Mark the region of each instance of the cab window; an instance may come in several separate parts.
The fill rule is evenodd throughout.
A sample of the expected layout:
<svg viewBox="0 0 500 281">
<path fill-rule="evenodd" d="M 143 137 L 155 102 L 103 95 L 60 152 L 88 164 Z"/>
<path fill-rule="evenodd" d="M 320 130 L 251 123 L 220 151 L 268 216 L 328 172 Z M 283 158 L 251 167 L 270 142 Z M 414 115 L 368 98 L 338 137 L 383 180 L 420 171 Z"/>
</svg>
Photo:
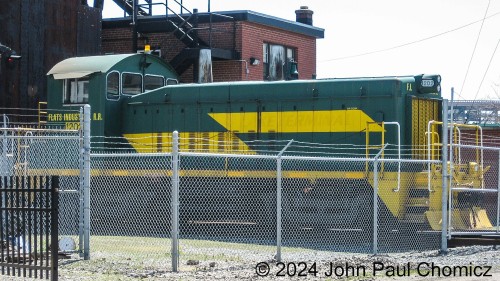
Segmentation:
<svg viewBox="0 0 500 281">
<path fill-rule="evenodd" d="M 177 79 L 173 79 L 169 78 L 167 80 L 167 86 L 170 85 L 175 85 L 179 84 L 178 80 Z"/>
<path fill-rule="evenodd" d="M 107 93 L 107 99 L 114 100 L 118 100 L 119 98 L 119 73 L 117 72 L 112 72 L 107 75 L 107 87 L 106 85 Z"/>
<path fill-rule="evenodd" d="M 63 104 L 83 104 L 88 103 L 89 93 L 89 81 L 88 77 L 85 77 L 77 79 L 65 79 L 64 81 Z"/>
<path fill-rule="evenodd" d="M 147 91 L 153 90 L 164 86 L 165 84 L 165 78 L 162 76 L 150 75 L 146 75 L 144 78 L 144 90 Z"/>
<path fill-rule="evenodd" d="M 141 74 L 133 73 L 123 73 L 122 76 L 122 93 L 128 95 L 136 95 L 142 93 L 142 76 Z"/>
</svg>

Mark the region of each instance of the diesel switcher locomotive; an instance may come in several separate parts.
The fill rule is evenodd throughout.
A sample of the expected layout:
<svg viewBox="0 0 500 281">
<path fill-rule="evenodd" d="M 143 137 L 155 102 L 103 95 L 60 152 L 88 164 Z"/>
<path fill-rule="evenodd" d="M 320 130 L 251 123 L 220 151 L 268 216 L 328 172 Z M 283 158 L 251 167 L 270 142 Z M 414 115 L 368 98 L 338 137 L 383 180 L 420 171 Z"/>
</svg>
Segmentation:
<svg viewBox="0 0 500 281">
<path fill-rule="evenodd" d="M 439 160 L 442 111 L 440 75 L 419 75 L 390 77 L 323 79 L 264 82 L 223 82 L 204 84 L 178 84 L 179 78 L 172 67 L 156 56 L 144 54 L 124 54 L 67 59 L 54 66 L 48 74 L 47 124 L 62 124 L 67 128 L 80 128 L 79 117 L 67 110 L 77 110 L 85 104 L 91 105 L 91 130 L 92 140 L 103 145 L 93 145 L 92 151 L 112 149 L 119 147 L 142 153 L 171 152 L 172 131 L 179 131 L 181 151 L 199 151 L 222 154 L 235 153 L 257 154 L 280 150 L 276 145 L 277 141 L 290 140 L 306 143 L 336 145 L 350 144 L 360 150 L 354 153 L 359 157 L 371 158 L 387 144 L 399 148 L 384 152 L 384 158 Z M 426 223 L 434 230 L 440 229 L 441 199 L 441 168 L 438 164 L 428 165 L 422 164 L 416 169 L 387 164 L 379 180 L 379 199 L 387 211 L 396 220 L 412 223 Z M 335 197 L 352 196 L 351 200 L 359 202 L 351 207 L 352 221 L 363 214 L 363 201 L 373 193 L 373 172 L 366 163 L 358 164 L 339 165 L 338 171 L 326 171 L 319 168 L 298 165 L 289 169 L 287 176 L 306 186 L 312 186 L 314 191 L 308 200 L 331 200 L 335 206 Z M 228 192 L 219 182 L 250 175 L 250 179 L 236 187 L 249 201 L 262 203 L 275 187 L 275 181 L 252 171 L 267 168 L 248 165 L 238 165 L 234 159 L 211 163 L 217 169 L 227 169 L 228 173 L 221 175 L 205 165 L 183 166 L 187 170 L 184 182 L 192 182 L 197 176 L 206 178 L 205 188 L 219 188 L 221 195 Z M 481 163 L 466 163 L 459 176 L 468 178 L 471 187 L 480 187 L 483 168 Z M 476 216 L 474 227 L 491 227 L 482 209 L 473 211 L 464 210 L 463 217 Z M 324 210 L 324 221 L 330 221 L 334 224 L 349 223 L 336 221 L 338 209 Z M 341 147 L 335 150 L 337 157 L 351 157 L 354 152 Z M 311 208 L 296 208 L 295 212 L 304 212 L 303 219 L 306 224 L 309 217 L 305 214 L 319 204 L 311 204 Z M 256 190 L 249 187 L 259 182 L 261 193 L 253 195 Z M 196 200 L 218 200 L 205 194 Z M 316 151 L 313 144 L 307 153 Z M 476 169 L 468 169 L 472 164 Z"/>
</svg>

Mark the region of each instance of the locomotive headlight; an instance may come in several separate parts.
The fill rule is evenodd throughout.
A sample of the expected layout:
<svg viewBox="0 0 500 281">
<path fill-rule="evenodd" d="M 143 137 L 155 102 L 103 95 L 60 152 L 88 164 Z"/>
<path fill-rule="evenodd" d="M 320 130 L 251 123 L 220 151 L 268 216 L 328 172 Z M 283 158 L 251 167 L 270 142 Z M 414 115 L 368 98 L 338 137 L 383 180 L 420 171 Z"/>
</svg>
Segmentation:
<svg viewBox="0 0 500 281">
<path fill-rule="evenodd" d="M 439 75 L 422 75 L 420 76 L 415 76 L 415 81 L 417 84 L 417 90 L 419 94 L 430 94 L 439 95 L 441 91 L 440 83 L 441 81 L 441 76 Z"/>
</svg>

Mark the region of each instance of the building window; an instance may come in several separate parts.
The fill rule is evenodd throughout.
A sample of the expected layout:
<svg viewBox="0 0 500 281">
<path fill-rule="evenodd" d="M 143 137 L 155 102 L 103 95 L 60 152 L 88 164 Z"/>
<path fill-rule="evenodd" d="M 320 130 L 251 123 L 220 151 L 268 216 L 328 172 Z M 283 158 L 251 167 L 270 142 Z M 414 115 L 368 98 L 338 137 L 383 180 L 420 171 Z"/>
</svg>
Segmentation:
<svg viewBox="0 0 500 281">
<path fill-rule="evenodd" d="M 136 95 L 142 93 L 142 75 L 134 73 L 123 73 L 122 76 L 122 93 L 128 95 Z"/>
<path fill-rule="evenodd" d="M 279 45 L 264 43 L 263 46 L 263 79 L 269 81 L 283 80 L 291 78 L 291 74 L 290 70 L 291 66 L 290 62 L 295 62 L 297 50 L 295 48 Z"/>
<path fill-rule="evenodd" d="M 263 80 L 268 80 L 269 78 L 269 44 L 265 43 L 263 45 Z"/>
<path fill-rule="evenodd" d="M 286 48 L 286 52 L 287 56 L 285 64 L 285 75 L 287 80 L 294 80 L 299 78 L 298 68 L 297 61 L 297 49 L 295 48 Z"/>
<path fill-rule="evenodd" d="M 144 78 L 144 87 L 145 91 L 149 91 L 152 90 L 165 86 L 165 78 L 162 76 L 150 75 L 146 75 Z"/>
<path fill-rule="evenodd" d="M 64 79 L 64 89 L 63 98 L 64 104 L 83 104 L 88 103 L 89 93 L 89 80 L 88 77 L 76 79 Z"/>
<path fill-rule="evenodd" d="M 119 98 L 120 91 L 119 90 L 119 73 L 115 71 L 116 72 L 112 72 L 107 75 L 107 99 L 114 100 L 118 100 Z"/>
</svg>

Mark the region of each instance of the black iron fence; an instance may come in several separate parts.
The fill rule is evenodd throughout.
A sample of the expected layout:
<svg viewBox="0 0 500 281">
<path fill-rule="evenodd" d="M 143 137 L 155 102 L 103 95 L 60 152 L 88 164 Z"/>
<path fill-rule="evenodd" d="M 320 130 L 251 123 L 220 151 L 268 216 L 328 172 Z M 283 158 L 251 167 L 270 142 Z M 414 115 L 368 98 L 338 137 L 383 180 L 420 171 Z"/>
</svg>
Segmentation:
<svg viewBox="0 0 500 281">
<path fill-rule="evenodd" d="M 1 206 L 0 225 L 0 262 L 1 274 L 5 275 L 56 280 L 58 276 L 58 196 L 59 178 L 55 176 L 12 176 L 0 178 L 0 202 Z"/>
</svg>

